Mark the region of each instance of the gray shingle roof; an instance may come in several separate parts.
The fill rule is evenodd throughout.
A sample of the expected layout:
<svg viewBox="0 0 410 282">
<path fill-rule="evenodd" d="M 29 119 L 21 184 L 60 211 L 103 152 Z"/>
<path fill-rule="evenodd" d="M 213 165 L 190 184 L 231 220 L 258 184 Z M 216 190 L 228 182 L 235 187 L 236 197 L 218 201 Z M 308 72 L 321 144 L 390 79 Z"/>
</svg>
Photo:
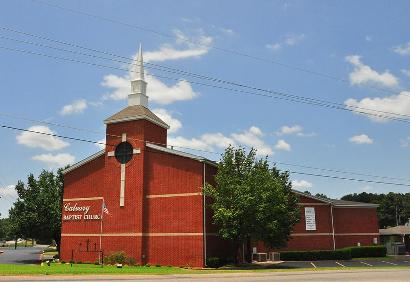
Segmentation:
<svg viewBox="0 0 410 282">
<path fill-rule="evenodd" d="M 135 105 L 137 106 L 129 106 L 108 118 L 104 121 L 105 124 L 109 124 L 113 123 L 129 121 L 135 120 L 144 119 L 148 120 L 156 124 L 165 128 L 169 129 L 169 126 L 162 120 L 148 109 L 143 106 L 139 105 Z"/>
</svg>

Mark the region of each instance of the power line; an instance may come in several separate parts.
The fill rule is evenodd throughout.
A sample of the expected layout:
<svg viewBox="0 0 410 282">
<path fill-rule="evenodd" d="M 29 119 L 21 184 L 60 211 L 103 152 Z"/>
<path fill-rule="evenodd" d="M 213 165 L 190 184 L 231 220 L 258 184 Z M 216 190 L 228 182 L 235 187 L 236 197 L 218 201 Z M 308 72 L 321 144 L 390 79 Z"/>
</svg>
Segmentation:
<svg viewBox="0 0 410 282">
<path fill-rule="evenodd" d="M 122 136 L 121 135 L 109 134 L 102 131 L 97 131 L 89 129 L 81 128 L 68 125 L 59 123 L 51 122 L 40 120 L 14 115 L 7 113 L 0 112 L 0 116 L 5 116 L 10 118 L 23 120 L 48 125 L 59 127 L 66 128 L 78 131 L 91 133 L 96 134 L 104 134 L 105 136 L 118 138 L 122 138 Z M 201 152 L 205 153 L 218 154 L 220 153 L 199 149 L 175 145 L 169 145 L 161 143 L 149 142 L 152 144 L 164 146 L 170 146 L 178 148 Z M 131 137 L 127 137 L 129 139 L 140 142 L 145 142 L 145 140 Z M 98 145 L 104 145 L 106 144 L 99 141 Z"/>
<path fill-rule="evenodd" d="M 294 171 L 289 171 L 290 173 L 297 174 L 312 176 L 317 177 L 337 179 L 349 181 L 366 182 L 368 183 L 379 184 L 398 186 L 403 186 L 410 187 L 410 184 L 391 182 L 380 181 L 363 179 L 346 177 L 337 176 L 331 175 L 317 174 L 304 172 Z M 86 139 L 68 136 L 60 135 L 52 133 L 47 133 L 39 131 L 20 128 L 8 125 L 0 124 L 0 128 L 10 129 L 13 130 L 27 132 L 49 136 L 51 136 L 66 139 L 76 141 L 91 143 L 114 147 L 115 145 L 104 143 L 98 141 L 94 141 Z M 145 141 L 147 144 L 151 142 Z"/>
<path fill-rule="evenodd" d="M 194 40 L 187 38 L 181 38 L 180 40 L 187 43 L 220 51 L 226 53 L 248 58 L 258 61 L 276 65 L 286 68 L 313 75 L 324 78 L 333 80 L 345 84 L 349 84 L 348 80 L 329 74 L 322 72 L 312 70 L 302 67 L 292 65 L 275 60 L 270 59 L 257 56 L 232 49 L 228 49 L 216 46 L 210 46 Z M 40 0 L 31 0 L 34 2 L 58 9 L 70 12 L 75 14 L 79 14 L 96 19 L 105 21 L 135 29 L 146 32 L 154 34 L 158 36 L 174 39 L 174 35 L 167 33 L 158 31 L 151 28 L 133 24 L 131 24 L 117 20 L 83 11 L 65 7 L 60 5 Z M 391 91 L 387 89 L 378 87 L 377 86 L 369 85 L 368 87 L 373 90 L 380 91 L 391 94 L 396 94 L 396 92 Z"/>
<path fill-rule="evenodd" d="M 372 116 L 378 118 L 410 123 L 410 120 L 386 115 L 370 113 L 365 111 L 374 111 L 370 109 L 360 110 L 354 110 L 349 107 L 349 108 L 342 107 L 334 105 L 325 104 L 324 102 L 318 102 L 311 99 L 313 98 L 306 98 L 302 96 L 298 96 L 285 93 L 282 92 L 268 91 L 274 95 L 271 95 L 263 93 L 258 93 L 231 88 L 215 85 L 189 80 L 176 78 L 160 75 L 146 74 L 153 77 L 168 79 L 176 81 L 185 81 L 190 83 L 208 87 L 216 88 L 230 91 L 238 93 L 257 96 L 261 96 L 271 98 L 283 100 L 292 102 L 301 103 L 323 107 L 331 109 L 341 110 Z M 84 61 L 70 58 L 56 56 L 28 50 L 5 47 L 6 46 L 0 46 L 0 49 L 45 57 L 58 60 L 68 61 L 74 63 L 78 63 L 103 68 L 113 69 L 117 70 L 133 72 L 135 73 L 137 71 L 111 66 L 109 66 L 97 63 Z M 393 115 L 402 115 L 395 113 L 387 113 Z"/>
<path fill-rule="evenodd" d="M 273 163 L 287 166 L 291 166 L 310 169 L 317 170 L 339 173 L 370 177 L 375 178 L 395 180 L 410 182 L 410 179 L 378 175 L 357 172 L 338 169 L 324 168 L 313 166 L 297 164 L 278 161 L 276 161 Z M 76 130 L 78 131 L 91 133 L 96 134 L 104 134 L 109 137 L 122 138 L 122 136 L 113 134 L 109 134 L 102 131 L 96 131 L 89 129 L 82 128 L 71 126 L 64 124 L 39 120 L 0 112 L 0 116 L 6 116 L 12 118 L 33 122 L 54 126 Z M 162 146 L 179 148 L 189 150 L 213 154 L 221 154 L 218 152 L 188 147 L 170 144 L 166 144 L 157 142 L 151 142 L 149 143 Z M 128 137 L 128 139 L 140 142 L 145 142 L 145 140 L 131 137 Z M 99 145 L 103 145 L 102 143 Z"/>
<path fill-rule="evenodd" d="M 391 185 L 398 186 L 403 186 L 410 187 L 410 184 L 397 183 L 393 182 L 387 182 L 381 181 L 369 180 L 354 178 L 338 176 L 330 175 L 319 174 L 304 172 L 294 171 L 290 170 L 289 172 L 295 174 L 305 175 L 310 176 L 328 178 L 337 179 L 350 181 L 363 182 L 377 184 Z"/>
<path fill-rule="evenodd" d="M 410 179 L 403 178 L 397 177 L 384 176 L 371 174 L 354 172 L 353 171 L 349 171 L 337 169 L 323 168 L 305 165 L 295 164 L 285 162 L 275 161 L 274 163 L 282 165 L 289 166 L 304 168 L 316 170 L 332 172 L 344 174 L 350 174 L 354 175 L 370 177 L 384 179 L 397 180 L 402 181 L 406 181 L 410 182 Z"/>
<path fill-rule="evenodd" d="M 321 104 L 327 104 L 338 107 L 339 110 L 354 109 L 360 110 L 361 112 L 353 110 L 355 112 L 368 115 L 368 111 L 385 114 L 410 118 L 410 115 L 379 110 L 365 108 L 357 106 L 347 106 L 341 103 L 315 98 L 308 97 L 270 90 L 235 82 L 225 80 L 200 74 L 194 73 L 179 69 L 157 64 L 146 62 L 145 64 L 147 68 L 175 74 L 181 74 L 218 83 L 227 84 L 238 87 L 245 88 L 257 91 L 290 98 L 294 99 L 298 99 L 309 102 Z M 1 36 L 0 37 L 1 38 L 22 43 L 43 47 L 89 57 L 112 61 L 122 63 L 126 63 L 132 65 L 136 65 L 131 58 L 115 54 L 111 52 L 108 52 L 86 47 L 73 43 L 52 39 L 50 38 L 0 26 L 0 29 L 20 34 L 69 46 L 103 54 L 123 59 L 127 61 L 114 59 L 81 52 L 56 47 L 34 42 Z"/>
<path fill-rule="evenodd" d="M 26 132 L 38 134 L 55 137 L 71 140 L 97 144 L 101 145 L 110 146 L 115 146 L 113 145 L 107 144 L 102 142 L 79 138 L 67 136 L 60 135 L 52 133 L 48 133 L 34 130 L 20 128 L 2 124 L 0 124 L 0 127 L 13 130 Z"/>
</svg>

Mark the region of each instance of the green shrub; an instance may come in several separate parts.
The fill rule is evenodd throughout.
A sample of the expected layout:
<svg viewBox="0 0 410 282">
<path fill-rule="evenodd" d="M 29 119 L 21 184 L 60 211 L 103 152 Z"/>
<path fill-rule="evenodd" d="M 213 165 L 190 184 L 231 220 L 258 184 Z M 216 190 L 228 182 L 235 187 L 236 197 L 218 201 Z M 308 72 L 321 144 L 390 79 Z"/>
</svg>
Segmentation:
<svg viewBox="0 0 410 282">
<path fill-rule="evenodd" d="M 125 252 L 121 251 L 117 252 L 115 252 L 110 254 L 110 255 L 105 257 L 105 262 L 108 264 L 117 264 L 115 263 L 123 264 L 126 262 L 127 258 Z"/>
<path fill-rule="evenodd" d="M 224 265 L 222 260 L 218 257 L 210 257 L 206 259 L 206 265 L 209 267 L 214 268 L 218 268 Z"/>
<path fill-rule="evenodd" d="M 126 260 L 126 264 L 127 264 L 131 266 L 132 266 L 136 265 L 136 261 L 135 258 L 131 257 L 128 257 Z"/>
<path fill-rule="evenodd" d="M 345 249 L 331 250 L 325 250 L 303 251 L 293 251 L 281 252 L 280 255 L 281 260 L 288 261 L 298 261 L 321 260 L 346 260 L 351 259 L 351 253 L 350 249 Z"/>
<path fill-rule="evenodd" d="M 379 245 L 375 245 L 377 246 L 371 246 L 351 247 L 346 249 L 350 249 L 352 258 L 356 258 L 373 257 L 385 257 L 387 252 L 387 250 L 385 246 Z"/>
</svg>

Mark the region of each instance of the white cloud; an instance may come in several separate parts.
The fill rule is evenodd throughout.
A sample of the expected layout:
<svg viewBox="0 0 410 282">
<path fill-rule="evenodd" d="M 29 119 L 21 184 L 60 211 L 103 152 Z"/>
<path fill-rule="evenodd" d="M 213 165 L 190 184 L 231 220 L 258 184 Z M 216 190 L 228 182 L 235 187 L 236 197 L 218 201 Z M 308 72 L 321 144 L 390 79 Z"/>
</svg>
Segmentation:
<svg viewBox="0 0 410 282">
<path fill-rule="evenodd" d="M 156 61 L 162 61 L 175 60 L 189 58 L 198 58 L 202 56 L 207 53 L 208 53 L 210 47 L 206 47 L 200 46 L 197 48 L 181 50 L 177 50 L 171 46 L 167 45 L 162 45 L 158 51 L 147 52 L 145 53 L 144 58 L 147 62 Z"/>
<path fill-rule="evenodd" d="M 223 33 L 227 35 L 231 35 L 229 36 L 235 35 L 235 31 L 233 29 L 221 27 L 218 29 Z"/>
<path fill-rule="evenodd" d="M 265 47 L 273 51 L 278 51 L 284 47 L 287 46 L 295 46 L 305 39 L 305 34 L 288 34 L 278 42 L 267 44 L 266 43 Z"/>
<path fill-rule="evenodd" d="M 180 81 L 175 84 L 171 86 L 168 86 L 156 78 L 154 77 L 147 77 L 146 80 L 148 84 L 148 88 L 147 93 L 151 101 L 161 104 L 169 104 L 174 102 L 179 101 L 191 100 L 197 97 L 199 93 L 194 91 L 190 83 L 186 81 Z"/>
<path fill-rule="evenodd" d="M 88 107 L 87 102 L 85 99 L 81 99 L 75 101 L 70 104 L 63 106 L 64 107 L 60 110 L 60 114 L 63 115 L 67 115 L 74 114 L 83 113 L 84 111 Z"/>
<path fill-rule="evenodd" d="M 377 97 L 373 98 L 365 98 L 361 100 L 349 99 L 344 102 L 347 108 L 349 108 L 354 111 L 364 114 L 368 113 L 374 115 L 366 115 L 371 119 L 378 122 L 386 122 L 390 120 L 380 117 L 375 116 L 376 113 L 382 116 L 389 116 L 381 112 L 390 113 L 395 113 L 401 115 L 410 115 L 410 91 L 403 91 L 399 94 L 381 98 Z"/>
<path fill-rule="evenodd" d="M 292 183 L 292 187 L 298 189 L 305 189 L 312 188 L 313 186 L 313 184 L 305 180 L 293 180 Z"/>
<path fill-rule="evenodd" d="M 283 139 L 279 139 L 281 140 L 278 140 L 275 146 L 275 149 L 280 150 L 287 151 L 291 151 L 291 145 L 284 140 Z"/>
<path fill-rule="evenodd" d="M 70 145 L 68 143 L 57 137 L 31 132 L 26 131 L 16 136 L 17 142 L 22 145 L 32 148 L 41 148 L 48 151 L 53 151 L 62 149 Z M 37 125 L 35 126 L 31 126 L 28 130 L 37 132 L 41 132 L 47 134 L 54 134 L 56 133 L 46 126 Z"/>
<path fill-rule="evenodd" d="M 73 155 L 66 153 L 60 153 L 55 155 L 51 154 L 42 154 L 33 156 L 32 159 L 35 160 L 43 162 L 49 166 L 50 167 L 63 167 L 70 164 L 74 164 L 75 158 Z"/>
<path fill-rule="evenodd" d="M 172 116 L 166 109 L 158 108 L 159 109 L 154 109 L 152 110 L 154 114 L 155 114 L 160 118 L 171 127 L 170 128 L 168 131 L 170 133 L 174 133 L 178 131 L 182 126 L 182 123 L 177 119 L 173 117 Z"/>
<path fill-rule="evenodd" d="M 147 88 L 147 93 L 150 102 L 154 102 L 160 104 L 169 104 L 178 101 L 191 100 L 197 97 L 199 93 L 194 91 L 190 83 L 184 80 L 180 81 L 173 85 L 169 86 L 154 77 L 148 75 L 146 76 Z M 122 76 L 119 76 L 111 74 L 104 76 L 102 84 L 105 87 L 114 89 L 112 92 L 104 96 L 104 100 L 122 100 L 127 98 L 130 93 L 130 75 Z"/>
<path fill-rule="evenodd" d="M 367 36 L 366 34 L 365 39 L 367 42 L 371 42 L 372 41 L 372 37 L 368 35 Z"/>
<path fill-rule="evenodd" d="M 276 134 L 280 136 L 283 135 L 288 135 L 293 134 L 300 133 L 304 130 L 303 129 L 300 125 L 297 125 L 289 126 L 286 125 L 281 127 L 280 131 L 276 132 Z"/>
<path fill-rule="evenodd" d="M 358 144 L 373 144 L 373 139 L 371 139 L 368 135 L 364 134 L 359 134 L 361 135 L 357 135 L 353 136 L 350 138 L 349 139 L 350 142 Z"/>
<path fill-rule="evenodd" d="M 265 47 L 274 51 L 277 51 L 281 49 L 281 44 L 279 43 L 274 43 L 270 44 L 266 44 Z"/>
<path fill-rule="evenodd" d="M 401 72 L 405 75 L 409 77 L 410 77 L 410 69 L 402 69 Z"/>
<path fill-rule="evenodd" d="M 408 43 L 404 44 L 393 47 L 393 51 L 400 55 L 404 56 L 406 55 L 410 55 L 410 42 L 406 42 Z"/>
<path fill-rule="evenodd" d="M 179 136 L 177 137 L 168 137 L 168 144 L 172 146 L 189 148 L 203 150 L 213 150 L 216 148 L 224 149 L 230 146 L 230 145 L 235 146 L 236 144 L 233 139 L 226 136 L 221 133 L 206 133 L 197 138 L 192 138 L 190 139 Z"/>
<path fill-rule="evenodd" d="M 9 197 L 16 198 L 17 196 L 17 191 L 15 189 L 15 185 L 7 185 L 9 186 L 1 187 L 0 188 L 0 196 L 3 197 Z"/>
<path fill-rule="evenodd" d="M 289 34 L 285 36 L 284 41 L 287 45 L 292 46 L 299 44 L 303 39 L 304 41 L 305 35 L 303 34 Z"/>
<path fill-rule="evenodd" d="M 231 138 L 225 136 L 221 133 L 206 133 L 201 136 L 201 139 L 211 146 L 220 148 L 224 149 L 230 146 L 230 145 L 235 146 L 236 144 L 236 142 Z"/>
<path fill-rule="evenodd" d="M 235 133 L 231 134 L 232 138 L 239 143 L 248 147 L 252 147 L 256 149 L 257 151 L 257 155 L 272 155 L 273 151 L 271 147 L 264 142 L 262 138 L 263 134 L 261 130 L 257 127 L 253 126 L 248 130 L 246 130 L 241 133 Z"/>
<path fill-rule="evenodd" d="M 233 133 L 228 136 L 221 133 L 206 133 L 196 138 L 191 138 L 191 139 L 180 136 L 174 137 L 168 137 L 168 144 L 172 146 L 212 151 L 216 149 L 225 149 L 230 145 L 234 146 L 241 145 L 249 148 L 252 147 L 256 149 L 259 156 L 272 155 L 273 151 L 271 147 L 265 143 L 265 142 L 262 138 L 265 134 L 257 127 L 252 125 L 249 129 L 239 133 Z"/>
<path fill-rule="evenodd" d="M 206 141 L 201 138 L 193 138 L 189 139 L 181 136 L 173 137 L 168 136 L 167 142 L 169 146 L 174 146 L 178 148 L 185 149 L 207 150 L 212 150 L 212 146 L 208 145 Z"/>
<path fill-rule="evenodd" d="M 185 46 L 183 49 L 177 48 L 173 45 L 169 44 L 165 44 L 161 46 L 159 50 L 146 52 L 144 54 L 144 60 L 148 62 L 162 61 L 183 59 L 190 58 L 198 58 L 208 53 L 212 46 L 213 42 L 213 38 L 209 36 L 205 36 L 201 30 L 200 35 L 196 37 L 191 37 L 191 38 L 184 33 L 180 30 L 176 29 L 174 33 L 176 37 L 176 44 Z"/>
<path fill-rule="evenodd" d="M 311 137 L 316 136 L 316 133 L 312 132 L 308 133 L 304 133 L 303 131 L 303 127 L 299 126 L 301 125 L 297 125 L 289 126 L 285 125 L 281 127 L 279 131 L 278 131 L 274 133 L 278 136 L 289 135 L 295 135 L 301 137 Z"/>
<path fill-rule="evenodd" d="M 357 55 L 350 55 L 345 57 L 347 61 L 354 66 L 354 70 L 349 74 L 349 77 L 351 85 L 374 84 L 376 84 L 388 87 L 394 87 L 398 85 L 398 79 L 387 70 L 381 74 L 374 70 L 369 66 L 362 63 L 361 61 L 361 57 Z"/>
</svg>

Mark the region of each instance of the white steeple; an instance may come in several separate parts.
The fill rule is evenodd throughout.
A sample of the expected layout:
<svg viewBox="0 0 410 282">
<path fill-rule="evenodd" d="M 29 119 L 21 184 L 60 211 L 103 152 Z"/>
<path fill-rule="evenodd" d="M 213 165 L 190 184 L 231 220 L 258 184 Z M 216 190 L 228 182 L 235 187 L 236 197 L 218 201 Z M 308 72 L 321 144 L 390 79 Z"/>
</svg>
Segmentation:
<svg viewBox="0 0 410 282">
<path fill-rule="evenodd" d="M 147 84 L 144 79 L 144 68 L 143 64 L 142 47 L 140 43 L 138 56 L 136 61 L 134 65 L 133 72 L 132 74 L 133 78 L 131 82 L 131 94 L 128 95 L 128 105 L 131 106 L 140 105 L 148 108 L 148 97 L 146 94 L 146 88 Z"/>
</svg>

